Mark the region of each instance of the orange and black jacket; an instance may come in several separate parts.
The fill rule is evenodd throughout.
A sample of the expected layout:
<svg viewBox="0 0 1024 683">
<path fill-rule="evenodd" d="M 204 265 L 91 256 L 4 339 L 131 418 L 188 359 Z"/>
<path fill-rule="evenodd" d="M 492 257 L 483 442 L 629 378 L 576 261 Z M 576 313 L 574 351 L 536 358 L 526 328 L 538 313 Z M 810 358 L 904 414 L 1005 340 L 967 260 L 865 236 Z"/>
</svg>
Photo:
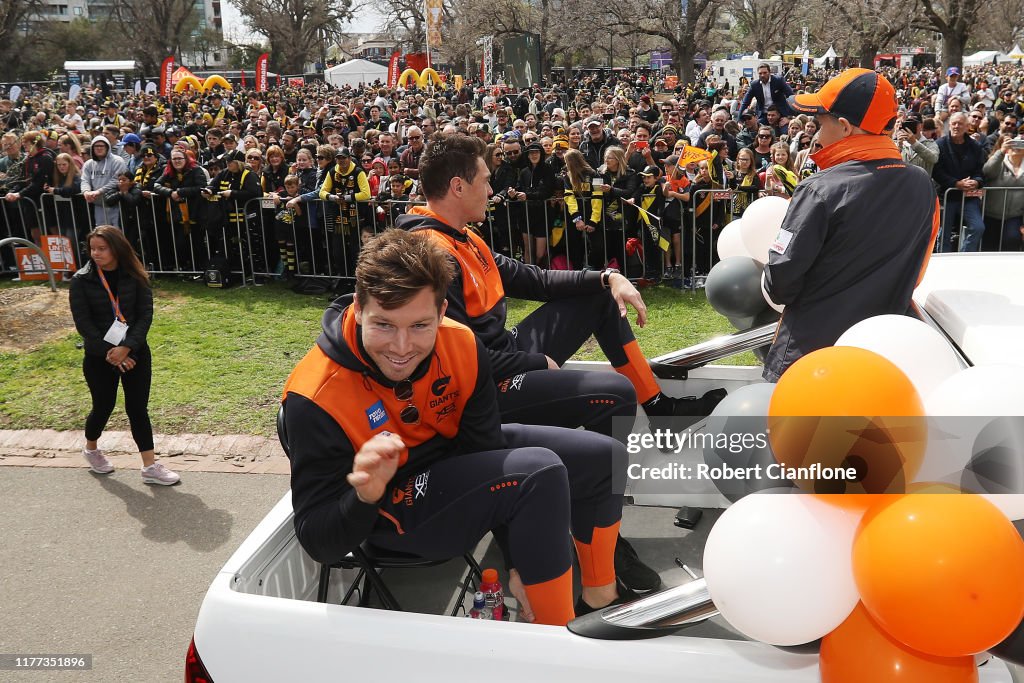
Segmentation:
<svg viewBox="0 0 1024 683">
<path fill-rule="evenodd" d="M 398 416 L 409 403 L 395 399 L 394 384 L 385 377 L 363 349 L 361 332 L 348 296 L 336 300 L 325 312 L 318 341 L 288 377 L 283 395 L 291 469 L 292 500 L 297 538 L 311 557 L 322 562 L 336 562 L 367 538 L 377 524 L 402 534 L 400 523 L 378 506 L 361 502 L 347 480 L 356 452 L 374 435 L 387 431 L 399 436 L 407 446 L 393 481 L 400 482 L 439 461 L 460 455 L 504 447 L 496 401 L 496 390 L 490 375 L 486 352 L 470 329 L 446 318 L 442 321 L 433 353 L 416 368 L 410 378 L 415 388 L 411 403 L 419 409 L 420 421 L 415 425 L 404 424 Z"/>
<path fill-rule="evenodd" d="M 446 224 L 424 207 L 416 207 L 396 221 L 397 227 L 408 230 L 425 230 L 455 258 L 456 274 L 447 293 L 448 307 L 445 315 L 469 326 L 487 348 L 494 379 L 498 381 L 526 371 L 548 368 L 545 354 L 518 351 L 514 336 L 506 327 L 507 308 L 506 295 L 514 298 L 537 301 L 548 301 L 595 293 L 603 291 L 600 272 L 544 270 L 492 252 L 482 238 L 473 231 L 457 230 Z"/>
</svg>

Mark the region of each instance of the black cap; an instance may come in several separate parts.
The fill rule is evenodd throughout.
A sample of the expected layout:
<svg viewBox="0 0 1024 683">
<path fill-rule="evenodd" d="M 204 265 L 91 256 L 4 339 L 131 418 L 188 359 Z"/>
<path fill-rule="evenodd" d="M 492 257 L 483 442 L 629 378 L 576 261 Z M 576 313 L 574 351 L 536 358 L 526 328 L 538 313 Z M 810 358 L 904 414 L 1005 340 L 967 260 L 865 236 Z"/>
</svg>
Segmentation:
<svg viewBox="0 0 1024 683">
<path fill-rule="evenodd" d="M 641 171 L 639 175 L 644 176 L 660 176 L 660 170 L 657 166 L 653 165 L 648 165 Z"/>
<path fill-rule="evenodd" d="M 218 158 L 225 166 L 228 162 L 233 161 L 244 162 L 245 158 L 245 154 L 239 150 L 235 149 L 221 154 Z"/>
<path fill-rule="evenodd" d="M 336 154 L 336 158 L 351 158 L 351 150 L 347 147 L 344 146 L 337 150 Z"/>
<path fill-rule="evenodd" d="M 535 142 L 528 145 L 525 150 L 527 154 L 533 151 L 539 151 L 543 156 L 544 152 L 543 146 L 539 142 Z"/>
</svg>

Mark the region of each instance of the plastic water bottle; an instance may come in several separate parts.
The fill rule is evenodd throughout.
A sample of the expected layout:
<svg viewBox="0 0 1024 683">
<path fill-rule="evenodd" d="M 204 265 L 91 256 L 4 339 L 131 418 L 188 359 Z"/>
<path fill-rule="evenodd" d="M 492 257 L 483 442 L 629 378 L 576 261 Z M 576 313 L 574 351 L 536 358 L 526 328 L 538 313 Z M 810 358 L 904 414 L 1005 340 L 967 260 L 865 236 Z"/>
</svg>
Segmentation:
<svg viewBox="0 0 1024 683">
<path fill-rule="evenodd" d="M 499 581 L 497 569 L 489 568 L 484 570 L 483 569 L 480 590 L 483 594 L 486 606 L 491 610 L 492 615 L 490 618 L 500 621 L 504 619 L 504 596 L 502 586 Z"/>
<path fill-rule="evenodd" d="M 474 595 L 474 599 L 473 606 L 467 617 L 473 619 L 493 619 L 492 610 L 486 606 L 486 600 L 484 594 L 478 590 Z"/>
</svg>

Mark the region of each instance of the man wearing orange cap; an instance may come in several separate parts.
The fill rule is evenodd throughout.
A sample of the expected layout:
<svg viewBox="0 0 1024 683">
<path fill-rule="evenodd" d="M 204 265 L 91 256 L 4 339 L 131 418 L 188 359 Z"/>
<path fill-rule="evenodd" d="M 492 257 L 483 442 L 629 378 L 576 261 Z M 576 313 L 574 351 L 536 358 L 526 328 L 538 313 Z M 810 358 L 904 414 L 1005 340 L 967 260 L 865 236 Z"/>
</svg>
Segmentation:
<svg viewBox="0 0 1024 683">
<path fill-rule="evenodd" d="M 819 125 L 818 138 L 823 148 L 810 156 L 821 170 L 798 184 L 764 270 L 765 290 L 772 301 L 786 307 L 765 363 L 764 378 L 774 383 L 794 361 L 815 350 L 833 345 L 840 335 L 857 322 L 877 315 L 906 313 L 938 230 L 938 208 L 930 178 L 922 169 L 905 164 L 891 137 L 898 110 L 893 85 L 881 75 L 866 69 L 850 69 L 826 83 L 818 93 L 792 96 L 787 102 L 794 112 L 815 115 Z"/>
</svg>

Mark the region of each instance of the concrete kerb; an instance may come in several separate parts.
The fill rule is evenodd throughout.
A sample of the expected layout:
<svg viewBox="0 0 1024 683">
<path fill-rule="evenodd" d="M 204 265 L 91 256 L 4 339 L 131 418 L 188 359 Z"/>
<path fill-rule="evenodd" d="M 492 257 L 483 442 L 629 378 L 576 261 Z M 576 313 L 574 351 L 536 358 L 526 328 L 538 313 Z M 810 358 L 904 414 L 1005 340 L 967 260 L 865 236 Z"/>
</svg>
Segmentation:
<svg viewBox="0 0 1024 683">
<path fill-rule="evenodd" d="M 247 435 L 174 434 L 170 435 L 154 435 L 157 457 L 164 460 L 169 467 L 178 471 L 289 474 L 289 464 L 277 439 Z M 45 430 L 0 430 L 0 466 L 86 468 L 87 464 L 80 454 L 85 439 L 80 431 Z M 141 464 L 138 453 L 130 432 L 110 431 L 101 436 L 100 445 L 114 466 L 120 469 L 140 468 Z"/>
</svg>

